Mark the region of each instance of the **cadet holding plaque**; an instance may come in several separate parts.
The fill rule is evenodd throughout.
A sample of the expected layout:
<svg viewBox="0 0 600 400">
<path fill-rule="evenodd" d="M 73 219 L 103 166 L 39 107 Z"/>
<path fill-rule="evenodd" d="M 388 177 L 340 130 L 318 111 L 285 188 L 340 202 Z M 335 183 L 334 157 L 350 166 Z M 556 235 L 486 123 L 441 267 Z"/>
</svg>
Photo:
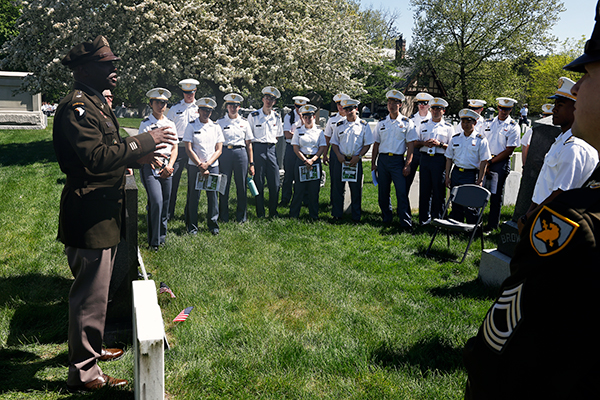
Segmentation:
<svg viewBox="0 0 600 400">
<path fill-rule="evenodd" d="M 296 165 L 294 169 L 295 182 L 294 185 L 294 192 L 290 208 L 290 216 L 298 219 L 303 199 L 306 197 L 310 218 L 314 220 L 318 219 L 319 200 L 321 167 L 321 155 L 325 153 L 327 145 L 323 131 L 315 126 L 315 115 L 317 107 L 310 105 L 303 105 L 299 110 L 303 123 L 303 125 L 296 129 L 292 138 L 291 144 L 297 157 Z"/>
</svg>

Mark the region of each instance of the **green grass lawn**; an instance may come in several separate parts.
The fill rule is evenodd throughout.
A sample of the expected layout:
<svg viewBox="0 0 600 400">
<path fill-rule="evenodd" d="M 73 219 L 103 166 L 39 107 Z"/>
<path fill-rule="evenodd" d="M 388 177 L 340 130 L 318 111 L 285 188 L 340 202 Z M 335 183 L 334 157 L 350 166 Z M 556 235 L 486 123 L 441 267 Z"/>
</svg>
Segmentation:
<svg viewBox="0 0 600 400">
<path fill-rule="evenodd" d="M 175 220 L 170 223 L 166 246 L 157 253 L 146 251 L 145 192 L 139 181 L 139 244 L 147 267 L 156 282 L 165 281 L 177 295 L 176 299 L 158 296 L 172 349 L 165 354 L 166 389 L 171 399 L 257 399 L 461 399 L 466 376 L 460 352 L 466 340 L 475 333 L 496 293 L 476 281 L 481 249 L 477 240 L 463 265 L 445 261 L 440 256 L 459 257 L 468 240 L 453 236 L 449 252 L 443 235 L 438 238 L 434 259 L 423 257 L 431 236 L 430 228 L 418 228 L 411 234 L 380 224 L 376 190 L 366 175 L 363 196 L 363 224 L 332 224 L 329 220 L 329 183 L 321 192 L 320 222 L 311 223 L 304 208 L 299 221 L 287 218 L 288 210 L 280 210 L 282 218 L 257 220 L 253 201 L 249 201 L 249 222 L 242 225 L 232 222 L 221 224 L 221 235 L 214 237 L 205 229 L 196 236 L 187 235 L 182 217 L 185 200 L 185 183 L 180 188 Z M 0 131 L 0 315 L 0 398 L 5 399 L 50 399 L 79 398 L 66 392 L 68 294 L 72 278 L 61 245 L 56 239 L 59 199 L 65 178 L 55 161 L 50 128 L 43 131 Z M 130 347 L 123 360 L 102 365 L 105 374 L 133 380 L 133 355 Z M 133 399 L 132 385 L 127 389 L 85 395 L 85 399 Z M 186 306 L 195 306 L 188 320 L 175 326 L 171 320 Z M 200 196 L 201 226 L 205 226 L 206 197 Z M 485 248 L 496 247 L 497 236 L 487 236 Z M 122 125 L 136 127 L 137 120 Z M 507 207 L 504 220 L 512 214 Z"/>
</svg>

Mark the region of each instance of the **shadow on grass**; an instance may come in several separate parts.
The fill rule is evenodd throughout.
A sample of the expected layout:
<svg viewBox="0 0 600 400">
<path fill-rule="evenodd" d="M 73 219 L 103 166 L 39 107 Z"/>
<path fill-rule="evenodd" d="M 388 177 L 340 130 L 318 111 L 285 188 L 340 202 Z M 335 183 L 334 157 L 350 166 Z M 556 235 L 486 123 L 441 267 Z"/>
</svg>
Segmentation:
<svg viewBox="0 0 600 400">
<path fill-rule="evenodd" d="M 434 288 L 428 291 L 432 296 L 448 298 L 456 298 L 465 297 L 483 300 L 495 300 L 499 293 L 499 289 L 497 288 L 484 285 L 479 279 L 462 283 L 458 285 L 450 287 L 444 287 Z"/>
<path fill-rule="evenodd" d="M 0 164 L 6 166 L 25 166 L 40 162 L 42 163 L 55 162 L 57 161 L 55 156 L 53 144 L 51 140 L 43 140 L 45 141 L 40 141 L 25 143 L 12 143 L 0 145 Z"/>
<path fill-rule="evenodd" d="M 2 378 L 0 381 L 0 398 L 2 393 L 11 392 L 20 392 L 27 393 L 29 399 L 32 395 L 32 391 L 47 392 L 54 392 L 60 395 L 69 394 L 65 381 L 61 380 L 40 379 L 38 375 L 47 369 L 60 368 L 67 368 L 68 364 L 68 353 L 65 351 L 51 358 L 44 359 L 33 353 L 19 350 L 4 349 L 0 349 L 0 371 L 2 371 Z M 78 393 L 72 394 L 67 398 L 72 399 L 105 399 L 109 398 L 112 400 L 129 399 L 133 399 L 134 395 L 133 391 L 105 388 L 92 393 Z"/>
<path fill-rule="evenodd" d="M 371 357 L 373 363 L 385 368 L 395 368 L 407 364 L 418 367 L 424 374 L 437 370 L 450 373 L 463 368 L 462 359 L 462 348 L 457 348 L 448 343 L 441 337 L 437 335 L 432 337 L 423 338 L 418 341 L 411 347 L 407 349 L 402 349 L 396 348 L 388 343 L 383 343 L 372 352 Z"/>
<path fill-rule="evenodd" d="M 0 278 L 0 306 L 7 306 L 15 310 L 10 322 L 9 332 L 6 344 L 10 346 L 17 346 L 27 343 L 39 343 L 43 344 L 62 343 L 67 340 L 68 312 L 68 295 L 72 281 L 61 277 L 49 276 L 38 274 L 28 274 L 28 275 Z"/>
</svg>

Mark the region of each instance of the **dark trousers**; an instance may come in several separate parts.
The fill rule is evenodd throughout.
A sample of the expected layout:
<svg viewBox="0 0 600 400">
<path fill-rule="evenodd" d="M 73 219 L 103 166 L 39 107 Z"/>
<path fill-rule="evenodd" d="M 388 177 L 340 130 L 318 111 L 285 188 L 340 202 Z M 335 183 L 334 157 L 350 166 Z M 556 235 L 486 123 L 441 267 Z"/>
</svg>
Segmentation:
<svg viewBox="0 0 600 400">
<path fill-rule="evenodd" d="M 441 218 L 445 200 L 445 169 L 446 157 L 442 154 L 437 154 L 433 156 L 426 154 L 422 154 L 420 165 L 419 209 L 419 221 L 423 223 L 430 219 Z"/>
<path fill-rule="evenodd" d="M 269 194 L 269 216 L 277 216 L 277 208 L 278 202 L 280 181 L 279 170 L 276 151 L 276 144 L 259 143 L 255 142 L 253 145 L 253 156 L 255 164 L 255 175 L 254 179 L 258 190 L 258 195 L 255 197 L 256 201 L 256 212 L 258 217 L 265 217 L 265 201 L 264 197 L 265 179 L 266 178 Z"/>
<path fill-rule="evenodd" d="M 228 180 L 224 194 L 219 196 L 219 218 L 225 222 L 229 222 L 229 210 L 228 208 L 229 196 L 232 178 L 234 175 L 235 181 L 237 198 L 236 219 L 237 222 L 245 222 L 247 219 L 247 203 L 246 188 L 247 190 L 246 178 L 248 171 L 248 155 L 245 147 L 232 149 L 224 148 L 222 154 L 219 159 L 219 169 L 221 173 L 227 176 Z"/>
<path fill-rule="evenodd" d="M 284 158 L 284 168 L 285 172 L 281 188 L 281 203 L 284 205 L 288 205 L 292 197 L 293 188 L 295 187 L 293 183 L 295 179 L 295 170 L 296 162 L 298 159 L 297 155 L 294 152 L 293 147 L 290 143 L 286 143 Z"/>
<path fill-rule="evenodd" d="M 292 201 L 290 207 L 290 216 L 298 219 L 303 201 L 308 205 L 309 215 L 314 220 L 318 219 L 320 184 L 320 179 L 304 182 L 300 182 L 299 168 L 305 164 L 297 157 L 297 161 L 294 170 L 294 191 Z M 321 165 L 320 160 L 319 160 L 313 164 L 313 169 L 317 164 Z"/>
<path fill-rule="evenodd" d="M 186 216 L 186 225 L 188 233 L 192 233 L 194 234 L 198 232 L 198 210 L 200 191 L 195 189 L 197 176 L 199 169 L 197 166 L 188 164 L 188 192 Z M 218 218 L 219 214 L 218 203 L 218 191 L 206 191 L 207 199 L 207 224 L 210 231 L 218 230 Z M 209 167 L 209 173 L 219 173 L 219 166 Z"/>
<path fill-rule="evenodd" d="M 344 190 L 345 182 L 342 182 L 342 164 L 338 161 L 337 156 L 329 162 L 339 164 L 334 168 L 332 168 L 331 184 L 332 206 L 332 216 L 335 218 L 342 218 L 344 210 Z M 351 198 L 351 213 L 353 221 L 360 221 L 361 215 L 362 189 L 362 182 L 363 170 L 362 163 L 360 162 L 356 165 L 358 166 L 357 175 L 357 182 L 348 182 Z"/>
<path fill-rule="evenodd" d="M 147 192 L 147 214 L 148 236 L 148 244 L 151 246 L 158 246 L 165 243 L 170 197 L 172 190 L 172 176 L 165 179 L 155 176 L 152 171 L 152 167 L 148 164 L 144 164 L 140 172 L 143 184 Z"/>
<path fill-rule="evenodd" d="M 65 251 L 70 269 L 75 279 L 69 293 L 69 322 L 68 331 L 69 365 L 67 385 L 75 386 L 92 381 L 102 376 L 102 371 L 96 362 L 101 355 L 109 293 L 109 288 L 117 247 L 102 249 L 83 249 L 65 246 Z"/>
<path fill-rule="evenodd" d="M 382 214 L 383 222 L 388 223 L 392 221 L 393 217 L 391 199 L 391 184 L 393 183 L 396 191 L 397 207 L 397 213 L 400 219 L 401 226 L 406 227 L 412 226 L 408 197 L 408 192 L 406 178 L 402 173 L 405 163 L 404 156 L 391 156 L 386 153 L 379 153 L 377 161 L 378 187 L 378 201 Z"/>
<path fill-rule="evenodd" d="M 338 162 L 337 157 L 335 153 L 331 147 L 329 158 L 330 182 L 330 204 L 333 205 L 335 193 L 339 192 L 341 190 L 343 199 L 343 192 L 344 194 L 345 185 L 341 182 L 332 178 L 335 176 L 341 176 L 341 170 L 337 172 L 337 169 L 341 168 L 341 164 Z M 339 187 L 341 184 L 341 188 Z"/>
<path fill-rule="evenodd" d="M 171 192 L 169 197 L 168 220 L 174 218 L 175 214 L 175 206 L 177 198 L 177 194 L 179 186 L 182 173 L 188 164 L 188 156 L 185 149 L 185 145 L 180 141 L 178 148 L 178 155 L 173 167 L 174 167 L 174 171 L 172 175 L 172 179 Z"/>
<path fill-rule="evenodd" d="M 413 157 L 410 166 L 411 173 L 406 177 L 406 189 L 407 197 L 410 190 L 410 188 L 414 180 L 414 178 L 420 164 L 421 154 L 421 153 L 417 148 L 413 153 Z M 410 203 L 409 201 L 408 205 L 409 211 L 411 208 Z"/>
<path fill-rule="evenodd" d="M 455 165 L 451 173 L 451 187 L 467 184 L 476 184 L 477 178 L 478 170 L 472 169 L 462 171 L 457 167 Z M 475 224 L 477 221 L 477 210 L 472 208 L 464 207 L 457 204 L 452 204 L 452 209 L 450 215 L 451 218 L 460 222 L 464 222 L 466 216 L 466 222 L 470 224 Z"/>
<path fill-rule="evenodd" d="M 488 219 L 488 228 L 495 229 L 499 226 L 504 187 L 508 176 L 510 172 L 510 159 L 507 159 L 500 162 L 494 163 L 489 166 L 489 171 L 498 173 L 498 181 L 496 189 L 496 193 L 492 193 L 490 199 L 490 209 Z"/>
</svg>

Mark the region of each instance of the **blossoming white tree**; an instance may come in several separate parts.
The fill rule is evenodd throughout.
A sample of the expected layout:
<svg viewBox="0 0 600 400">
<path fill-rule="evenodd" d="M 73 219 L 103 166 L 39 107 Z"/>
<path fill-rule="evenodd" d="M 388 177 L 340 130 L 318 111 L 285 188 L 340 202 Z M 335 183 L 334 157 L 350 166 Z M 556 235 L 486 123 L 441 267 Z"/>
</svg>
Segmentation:
<svg viewBox="0 0 600 400">
<path fill-rule="evenodd" d="M 119 65 L 119 89 L 132 101 L 140 100 L 148 88 L 155 86 L 175 88 L 181 78 L 196 77 L 220 100 L 225 92 L 235 91 L 248 95 L 256 93 L 264 86 L 271 85 L 290 90 L 325 90 L 331 92 L 341 90 L 353 94 L 362 93 L 362 81 L 351 76 L 365 63 L 376 62 L 376 53 L 368 44 L 357 22 L 356 7 L 346 0 L 306 0 L 301 2 L 289 0 L 71 0 L 67 2 L 54 0 L 33 0 L 24 4 L 23 13 L 16 25 L 20 35 L 4 45 L 3 52 L 8 55 L 3 61 L 3 67 L 21 67 L 34 73 L 27 82 L 28 90 L 67 93 L 71 80 L 59 61 L 73 45 L 101 34 L 107 37 L 113 50 L 123 60 Z"/>
</svg>

